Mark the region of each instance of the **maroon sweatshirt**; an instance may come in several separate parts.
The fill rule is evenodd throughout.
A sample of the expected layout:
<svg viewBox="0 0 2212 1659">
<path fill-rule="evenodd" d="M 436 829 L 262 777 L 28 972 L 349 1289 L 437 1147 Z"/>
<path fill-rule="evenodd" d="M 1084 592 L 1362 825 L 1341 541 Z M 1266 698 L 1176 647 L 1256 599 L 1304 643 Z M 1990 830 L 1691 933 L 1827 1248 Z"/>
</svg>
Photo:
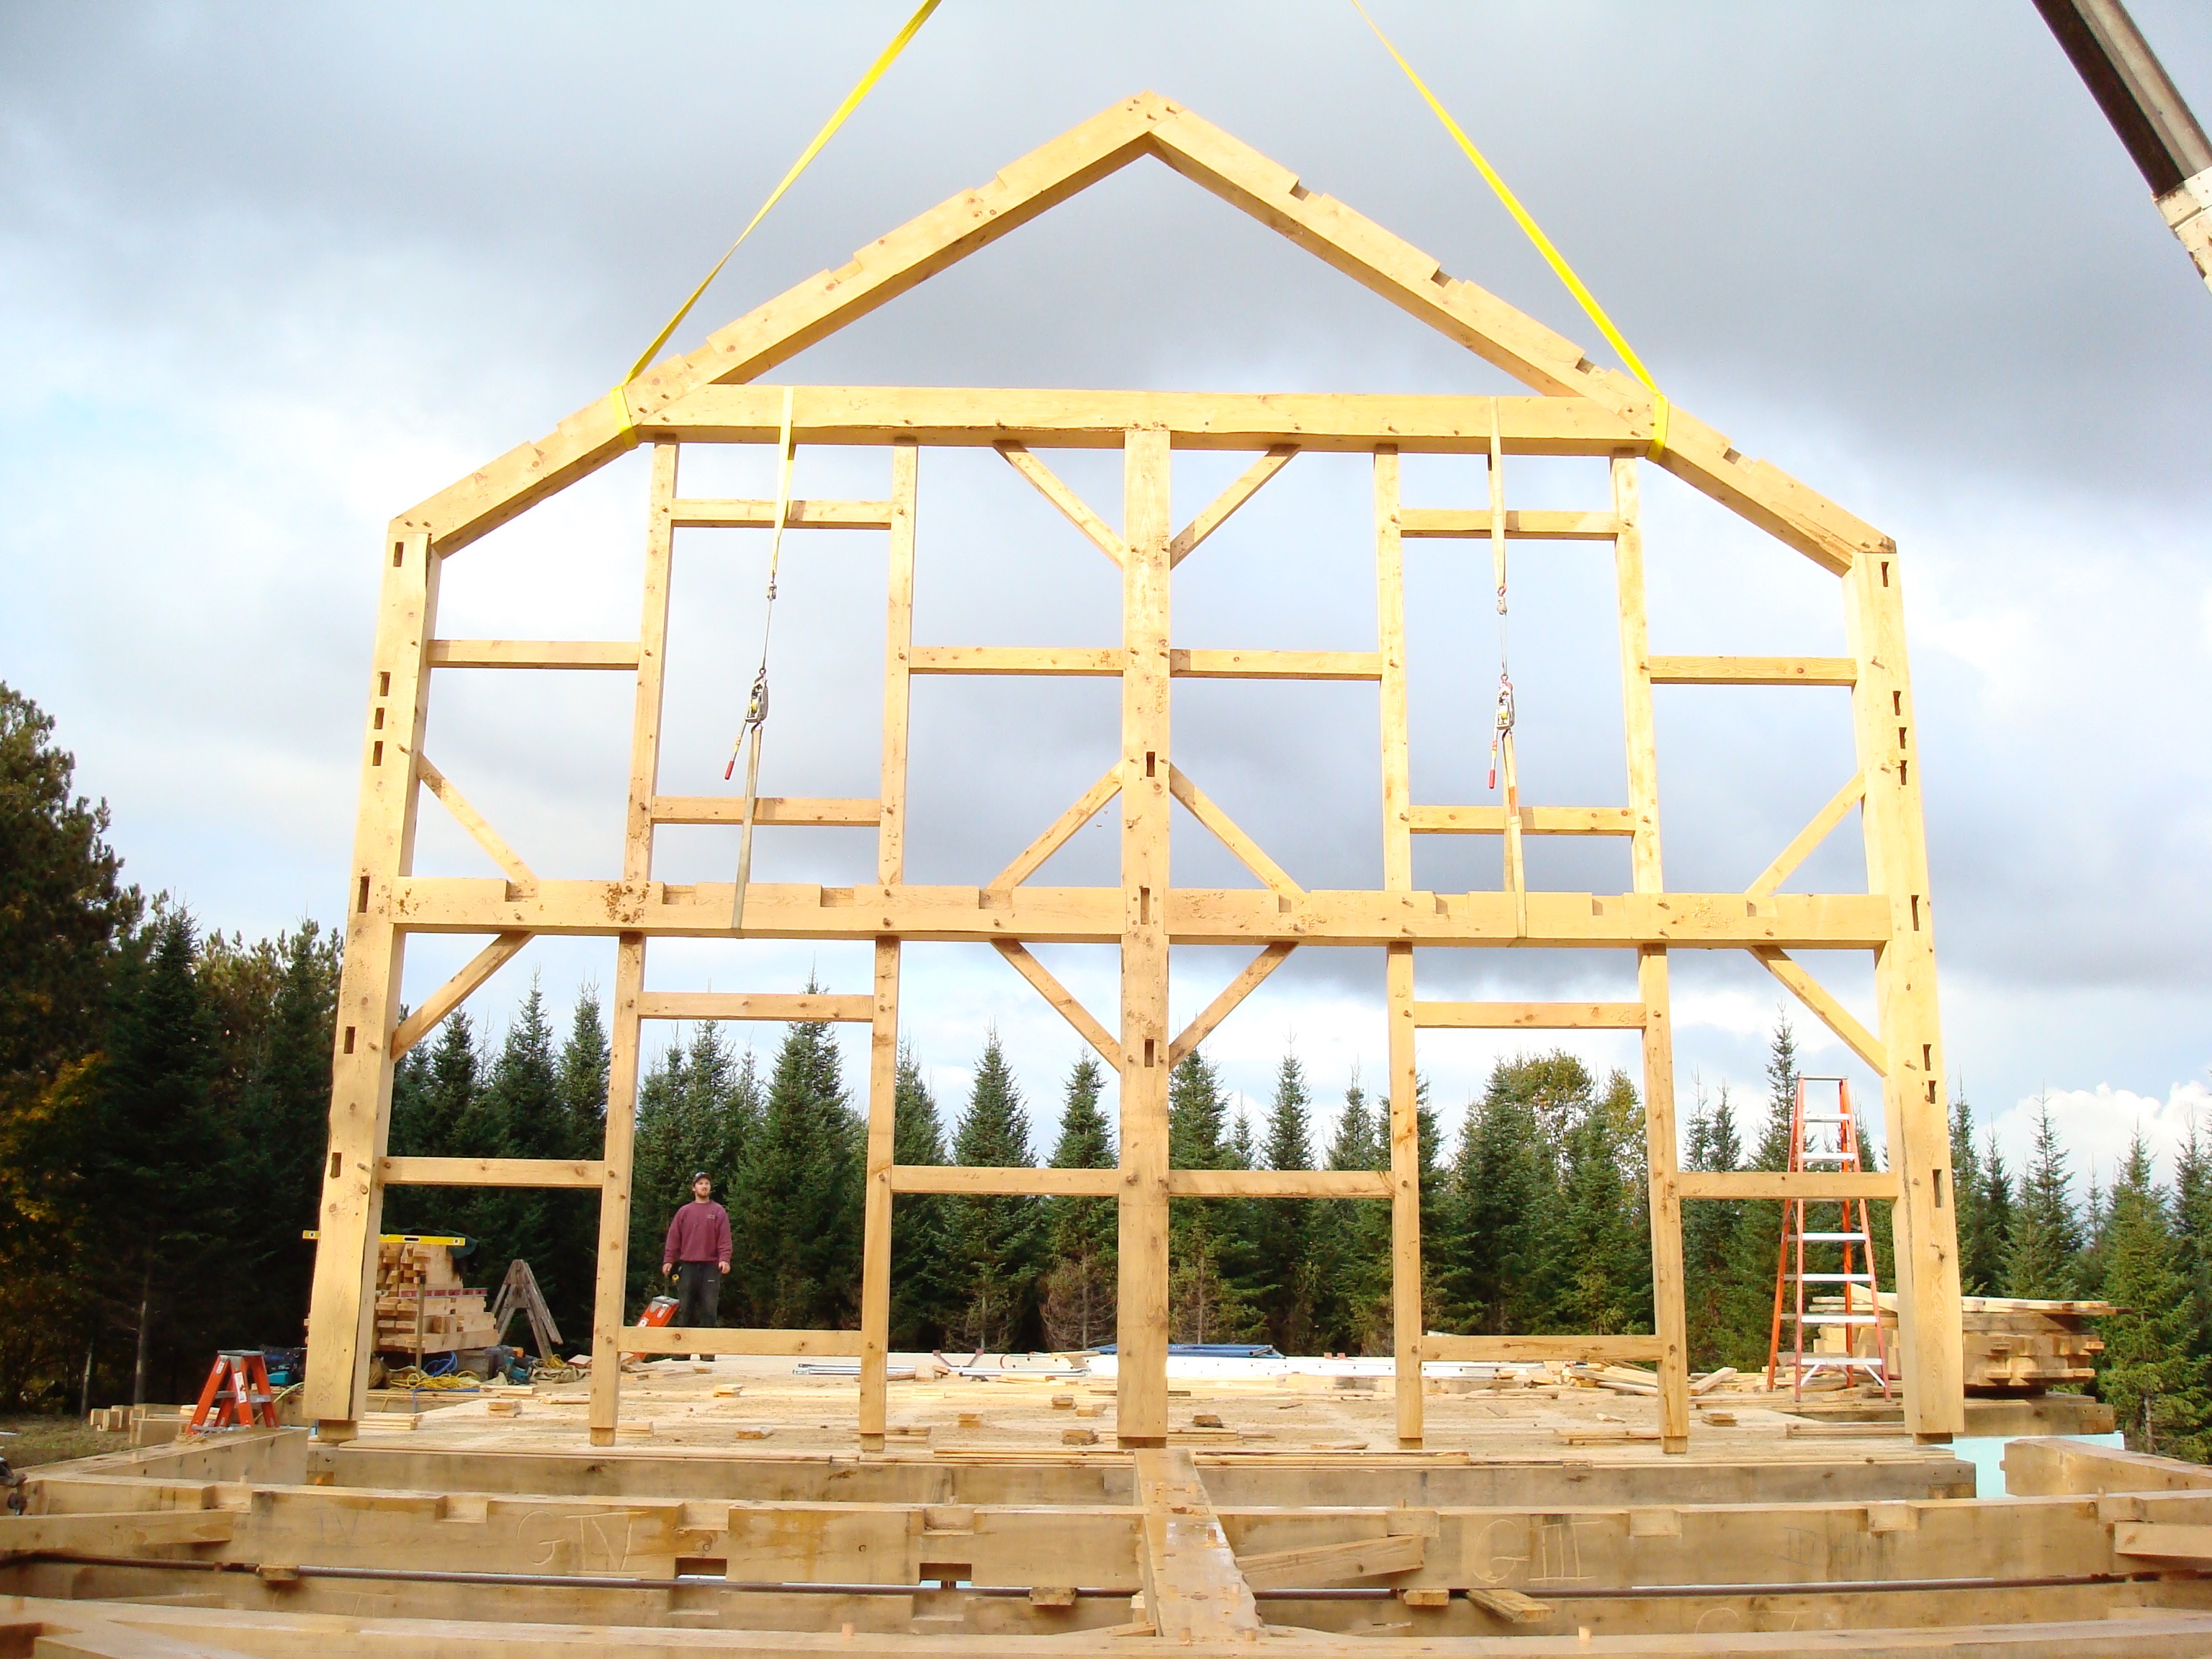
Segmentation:
<svg viewBox="0 0 2212 1659">
<path fill-rule="evenodd" d="M 664 1269 L 681 1262 L 722 1263 L 732 1260 L 732 1235 L 726 1211 L 718 1202 L 694 1200 L 681 1206 L 676 1212 L 670 1226 L 664 1252 Z"/>
</svg>

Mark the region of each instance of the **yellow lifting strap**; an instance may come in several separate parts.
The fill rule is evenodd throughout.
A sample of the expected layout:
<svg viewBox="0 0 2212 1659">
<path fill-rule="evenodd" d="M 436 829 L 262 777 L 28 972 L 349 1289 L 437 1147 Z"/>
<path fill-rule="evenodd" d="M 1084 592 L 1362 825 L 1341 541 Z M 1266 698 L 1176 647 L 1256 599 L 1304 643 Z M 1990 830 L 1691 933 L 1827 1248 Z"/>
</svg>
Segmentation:
<svg viewBox="0 0 2212 1659">
<path fill-rule="evenodd" d="M 1638 357 L 1593 295 L 1500 176 L 1371 16 L 1362 0 L 1350 2 L 1553 270 L 1632 374 L 1652 393 L 1654 429 L 1648 453 L 1651 459 L 1661 459 L 1667 447 L 1669 403 Z"/>
<path fill-rule="evenodd" d="M 625 387 L 649 366 L 735 252 L 862 101 L 938 7 L 942 0 L 924 0 L 846 95 L 733 242 L 643 351 L 608 397 L 617 420 L 621 437 L 635 441 L 634 421 Z"/>
</svg>

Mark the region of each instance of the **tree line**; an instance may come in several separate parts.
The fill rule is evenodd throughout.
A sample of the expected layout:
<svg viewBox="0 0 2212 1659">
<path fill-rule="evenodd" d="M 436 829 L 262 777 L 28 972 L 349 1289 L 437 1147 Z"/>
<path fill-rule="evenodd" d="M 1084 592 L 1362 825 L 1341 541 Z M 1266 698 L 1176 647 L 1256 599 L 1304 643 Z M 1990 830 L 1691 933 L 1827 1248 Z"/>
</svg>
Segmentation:
<svg viewBox="0 0 2212 1659">
<path fill-rule="evenodd" d="M 327 1121 L 339 940 L 311 921 L 256 944 L 201 929 L 182 905 L 124 884 L 104 806 L 72 795 L 73 762 L 34 703 L 0 684 L 0 1401 L 32 1408 L 190 1395 L 218 1347 L 301 1340 Z M 1652 1303 L 1642 1107 L 1632 1081 L 1559 1051 L 1506 1058 L 1449 1125 L 1418 1089 L 1424 1316 L 1430 1328 L 1489 1333 L 1648 1332 Z M 658 1291 L 661 1235 L 695 1169 L 708 1170 L 732 1213 L 737 1254 L 722 1304 L 725 1322 L 786 1328 L 847 1328 L 858 1321 L 865 1127 L 827 1026 L 788 1026 L 767 1061 L 703 1024 L 660 1054 L 640 1081 L 626 1317 Z M 2017 1176 L 1957 1100 L 1952 1136 L 1962 1279 L 1967 1293 L 2112 1300 L 2097 1384 L 2138 1446 L 2203 1459 L 2212 1448 L 2212 1146 L 2190 1138 L 2162 1185 L 2144 1144 L 2081 1200 L 2047 1111 Z M 899 1348 L 1075 1349 L 1112 1340 L 1118 1283 L 1113 1200 L 902 1194 L 895 1202 L 891 1340 Z M 1170 1307 L 1176 1340 L 1267 1340 L 1286 1352 L 1389 1351 L 1391 1216 L 1385 1200 L 1174 1200 L 1170 1208 Z M 605 1020 L 588 986 L 559 1032 L 535 984 L 499 1039 L 459 1012 L 394 1068 L 392 1152 L 595 1159 L 603 1149 L 610 1058 Z M 1256 1122 L 1237 1109 L 1202 1051 L 1172 1073 L 1170 1155 L 1181 1169 L 1388 1169 L 1388 1101 L 1349 1078 L 1323 1145 L 1314 1083 L 1287 1054 Z M 387 1230 L 458 1231 L 477 1241 L 465 1278 L 491 1286 L 516 1256 L 531 1261 L 572 1351 L 589 1334 L 598 1201 L 589 1192 L 398 1188 L 386 1194 Z M 1698 1200 L 1686 1206 L 1684 1234 L 1692 1364 L 1763 1367 L 1771 1322 L 1779 1204 Z M 895 1154 L 901 1164 L 1027 1164 L 1040 1123 L 994 1037 L 961 1101 L 939 1102 L 911 1049 L 897 1063 Z M 1728 1091 L 1690 1090 L 1682 1161 L 1692 1170 L 1784 1169 L 1798 1068 L 1793 1033 L 1778 1020 L 1757 1123 L 1747 1125 Z M 1048 1164 L 1108 1169 L 1117 1161 L 1104 1070 L 1085 1054 L 1055 1085 Z M 1885 1285 L 1894 1285 L 1885 1209 L 1875 1206 L 1875 1250 Z"/>
</svg>

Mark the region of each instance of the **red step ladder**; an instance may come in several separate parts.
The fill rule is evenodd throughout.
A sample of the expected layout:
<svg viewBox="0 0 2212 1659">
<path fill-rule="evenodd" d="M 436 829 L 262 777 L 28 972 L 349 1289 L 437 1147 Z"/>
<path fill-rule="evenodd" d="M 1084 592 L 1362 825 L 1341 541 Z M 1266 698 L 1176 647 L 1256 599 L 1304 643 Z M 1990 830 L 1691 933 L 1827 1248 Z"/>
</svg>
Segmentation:
<svg viewBox="0 0 2212 1659">
<path fill-rule="evenodd" d="M 220 1351 L 183 1434 L 186 1436 L 234 1427 L 278 1427 L 277 1412 L 262 1351 Z"/>
<path fill-rule="evenodd" d="M 1826 1370 L 1840 1370 L 1847 1380 L 1859 1371 L 1881 1385 L 1885 1397 L 1893 1392 L 1880 1314 L 1878 1278 L 1872 1245 L 1869 1201 L 1864 1198 L 1826 1200 L 1786 1199 L 1779 1244 L 1767 1383 L 1773 1389 L 1784 1357 L 1781 1338 L 1785 1322 L 1791 1326 L 1792 1343 L 1788 1357 L 1794 1398 L 1801 1399 L 1806 1380 Z M 1789 1168 L 1791 1172 L 1859 1172 L 1862 1168 L 1857 1124 L 1847 1078 L 1798 1078 L 1793 1102 Z M 1808 1328 L 1841 1327 L 1843 1352 L 1806 1353 L 1805 1332 Z M 1808 1284 L 1838 1285 L 1844 1303 L 1840 1311 L 1807 1311 Z M 1806 1271 L 1807 1244 L 1839 1246 L 1840 1272 Z M 1834 1084 L 1836 1109 L 1827 1113 L 1808 1109 L 1808 1084 Z M 1833 1230 L 1808 1229 L 1808 1206 L 1824 1210 L 1832 1203 L 1840 1211 Z"/>
</svg>

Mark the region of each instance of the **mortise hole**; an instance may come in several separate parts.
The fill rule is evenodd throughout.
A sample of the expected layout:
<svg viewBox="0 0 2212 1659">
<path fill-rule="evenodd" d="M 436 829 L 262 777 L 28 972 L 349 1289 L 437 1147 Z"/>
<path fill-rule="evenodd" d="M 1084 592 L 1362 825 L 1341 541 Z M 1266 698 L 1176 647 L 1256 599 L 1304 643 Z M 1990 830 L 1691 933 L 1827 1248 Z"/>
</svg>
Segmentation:
<svg viewBox="0 0 2212 1659">
<path fill-rule="evenodd" d="M 1923 1071 L 1932 1071 L 1932 1044 L 1923 1043 Z"/>
<path fill-rule="evenodd" d="M 1148 1036 L 1144 1041 L 1144 1066 L 1152 1068 L 1156 1063 L 1156 1039 Z"/>
<path fill-rule="evenodd" d="M 1910 900 L 1912 927 L 1915 932 L 1921 931 L 1921 896 L 1912 895 Z"/>
<path fill-rule="evenodd" d="M 384 744 L 380 739 L 373 744 L 372 762 L 373 766 L 381 766 L 384 749 Z"/>
<path fill-rule="evenodd" d="M 1901 759 L 1899 764 L 1899 781 L 1900 787 L 1909 784 L 1909 762 Z"/>
<path fill-rule="evenodd" d="M 380 698 L 390 696 L 391 684 L 391 674 L 387 672 L 381 672 L 379 676 L 380 686 L 378 694 Z"/>
<path fill-rule="evenodd" d="M 384 708 L 380 706 L 374 711 L 373 729 L 380 730 L 384 728 L 386 711 Z"/>
<path fill-rule="evenodd" d="M 344 1029 L 343 1041 L 343 1052 L 349 1055 L 355 1052 L 356 1027 L 349 1026 Z"/>
<path fill-rule="evenodd" d="M 333 1151 L 329 1154 L 328 1179 L 337 1180 L 342 1173 L 342 1156 L 338 1152 Z"/>
<path fill-rule="evenodd" d="M 1150 925 L 1151 890 L 1148 886 L 1139 886 L 1139 921 L 1140 926 Z"/>
<path fill-rule="evenodd" d="M 1293 199 L 1303 201 L 1310 198 L 1310 192 L 1302 183 L 1294 182 L 1290 188 L 1290 193 Z"/>
<path fill-rule="evenodd" d="M 1892 695 L 1893 698 L 1893 712 L 1894 715 L 1901 717 L 1902 710 L 1902 696 L 1901 690 L 1893 690 Z"/>
<path fill-rule="evenodd" d="M 1935 1207 L 1941 1209 L 1946 1206 L 1946 1171 L 1939 1167 L 1932 1170 L 1932 1176 Z"/>
<path fill-rule="evenodd" d="M 359 878 L 358 889 L 357 909 L 364 914 L 368 907 L 370 879 L 367 873 Z"/>
<path fill-rule="evenodd" d="M 1907 745 L 1907 736 L 1909 728 L 1901 725 L 1898 729 L 1899 733 L 1898 741 L 1900 750 Z"/>
<path fill-rule="evenodd" d="M 1156 776 L 1156 751 L 1146 751 L 1146 775 L 1148 780 Z"/>
<path fill-rule="evenodd" d="M 1880 569 L 1881 586 L 1887 589 L 1890 585 L 1890 561 L 1884 560 L 1880 562 Z"/>
</svg>

